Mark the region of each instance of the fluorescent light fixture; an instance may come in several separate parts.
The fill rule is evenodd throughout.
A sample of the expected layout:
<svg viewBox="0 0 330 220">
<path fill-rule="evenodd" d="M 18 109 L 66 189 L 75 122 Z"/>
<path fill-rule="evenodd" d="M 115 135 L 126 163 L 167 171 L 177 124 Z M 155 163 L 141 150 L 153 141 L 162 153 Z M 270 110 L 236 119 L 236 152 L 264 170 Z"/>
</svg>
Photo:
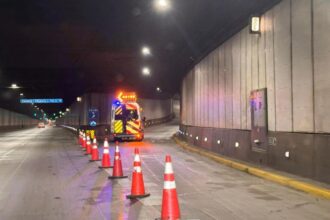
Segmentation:
<svg viewBox="0 0 330 220">
<path fill-rule="evenodd" d="M 260 16 L 251 16 L 250 19 L 250 33 L 255 34 L 260 34 L 261 30 L 260 29 L 260 20 L 261 20 Z"/>
</svg>

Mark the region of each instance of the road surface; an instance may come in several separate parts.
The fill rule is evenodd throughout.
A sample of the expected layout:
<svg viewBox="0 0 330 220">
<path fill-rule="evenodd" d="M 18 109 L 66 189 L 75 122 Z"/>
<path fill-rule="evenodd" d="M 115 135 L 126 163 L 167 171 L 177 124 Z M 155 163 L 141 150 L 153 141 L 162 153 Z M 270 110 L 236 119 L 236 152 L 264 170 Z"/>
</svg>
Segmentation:
<svg viewBox="0 0 330 220">
<path fill-rule="evenodd" d="M 160 215 L 165 155 L 169 153 L 172 157 L 181 211 L 182 219 L 231 219 L 249 219 L 253 220 L 278 219 L 302 220 L 307 219 L 330 219 L 330 201 L 314 197 L 247 174 L 219 164 L 197 155 L 186 152 L 177 147 L 169 137 L 178 129 L 176 125 L 168 124 L 147 129 L 145 142 L 138 142 L 120 143 L 124 172 L 130 176 L 132 170 L 134 146 L 140 148 L 146 190 L 151 193 L 150 197 L 133 201 L 127 200 L 125 196 L 130 192 L 130 178 L 118 180 L 107 180 L 111 169 L 105 170 L 98 169 L 99 162 L 88 162 L 88 158 L 76 143 L 73 133 L 63 128 L 50 128 L 40 129 L 36 128 L 0 134 L 0 220 L 45 220 L 124 219 L 154 219 Z M 113 144 L 111 144 L 111 155 L 113 160 Z"/>
</svg>

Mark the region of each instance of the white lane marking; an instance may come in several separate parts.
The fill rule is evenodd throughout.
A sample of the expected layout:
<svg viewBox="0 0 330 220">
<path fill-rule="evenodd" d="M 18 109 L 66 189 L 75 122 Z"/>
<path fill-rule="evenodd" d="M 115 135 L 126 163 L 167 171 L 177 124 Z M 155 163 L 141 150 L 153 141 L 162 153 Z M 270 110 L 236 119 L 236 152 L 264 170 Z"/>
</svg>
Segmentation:
<svg viewBox="0 0 330 220">
<path fill-rule="evenodd" d="M 21 167 L 28 157 L 28 153 L 26 153 L 24 158 L 15 169 L 7 179 L 8 180 L 4 182 L 4 185 L 3 183 L 0 191 L 1 192 L 2 192 L 11 180 L 16 174 L 19 168 Z"/>
<path fill-rule="evenodd" d="M 2 160 L 8 157 L 8 153 L 9 154 L 15 151 L 15 149 L 11 149 L 13 150 L 8 151 L 2 155 L 0 156 L 0 160 Z"/>
</svg>

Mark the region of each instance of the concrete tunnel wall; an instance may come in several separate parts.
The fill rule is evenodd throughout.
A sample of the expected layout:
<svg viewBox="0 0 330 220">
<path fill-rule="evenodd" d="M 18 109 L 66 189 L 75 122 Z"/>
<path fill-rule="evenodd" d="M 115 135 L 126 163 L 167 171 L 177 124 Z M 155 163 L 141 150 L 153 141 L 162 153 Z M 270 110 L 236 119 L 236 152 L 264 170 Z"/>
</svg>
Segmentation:
<svg viewBox="0 0 330 220">
<path fill-rule="evenodd" d="M 330 155 L 330 96 L 330 0 L 284 0 L 261 16 L 261 35 L 254 35 L 249 33 L 249 27 L 244 28 L 209 54 L 195 66 L 185 77 L 182 83 L 182 101 L 181 128 L 186 139 L 192 143 L 225 155 L 244 160 L 264 164 L 282 170 L 323 181 L 330 182 L 330 161 L 326 155 Z M 251 137 L 251 126 L 250 91 L 266 87 L 267 91 L 268 136 L 269 142 L 266 151 L 257 151 L 252 148 Z M 290 152 L 290 159 L 283 157 L 286 151 Z M 234 147 L 236 141 L 240 143 L 239 149 Z M 206 135 L 209 141 L 202 140 Z M 196 140 L 197 135 L 200 139 Z"/>
<path fill-rule="evenodd" d="M 36 126 L 38 122 L 38 120 L 31 118 L 25 115 L 14 112 L 4 109 L 0 108 L 0 129 L 2 128 L 6 129 L 7 128 L 13 128 L 17 127 L 17 128 L 29 126 Z"/>
</svg>

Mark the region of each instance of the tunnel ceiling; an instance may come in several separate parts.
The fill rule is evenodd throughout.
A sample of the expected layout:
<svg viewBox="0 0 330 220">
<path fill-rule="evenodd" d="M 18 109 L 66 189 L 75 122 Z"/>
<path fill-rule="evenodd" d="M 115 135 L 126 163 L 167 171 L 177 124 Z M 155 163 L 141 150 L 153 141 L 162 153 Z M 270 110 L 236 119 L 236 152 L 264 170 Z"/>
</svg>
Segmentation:
<svg viewBox="0 0 330 220">
<path fill-rule="evenodd" d="M 172 0 L 172 9 L 165 13 L 158 12 L 154 9 L 152 0 L 99 0 L 95 1 L 87 0 L 55 0 L 51 1 L 37 0 L 22 1 L 18 0 L 3 0 L 0 4 L 0 69 L 1 103 L 13 107 L 12 102 L 18 103 L 17 94 L 23 91 L 26 97 L 63 97 L 66 103 L 62 106 L 44 106 L 45 110 L 51 112 L 63 108 L 74 100 L 76 96 L 88 91 L 109 91 L 118 87 L 133 89 L 144 96 L 157 97 L 155 87 L 160 86 L 165 94 L 173 94 L 179 91 L 180 81 L 188 68 L 208 51 L 216 46 L 240 27 L 246 24 L 251 14 L 260 12 L 274 4 L 275 0 Z M 140 51 L 142 45 L 150 46 L 153 56 L 146 59 L 141 56 Z M 145 65 L 149 66 L 152 71 L 152 77 L 141 77 L 141 68 Z M 15 91 L 9 91 L 5 87 L 14 82 L 25 88 Z"/>
</svg>

